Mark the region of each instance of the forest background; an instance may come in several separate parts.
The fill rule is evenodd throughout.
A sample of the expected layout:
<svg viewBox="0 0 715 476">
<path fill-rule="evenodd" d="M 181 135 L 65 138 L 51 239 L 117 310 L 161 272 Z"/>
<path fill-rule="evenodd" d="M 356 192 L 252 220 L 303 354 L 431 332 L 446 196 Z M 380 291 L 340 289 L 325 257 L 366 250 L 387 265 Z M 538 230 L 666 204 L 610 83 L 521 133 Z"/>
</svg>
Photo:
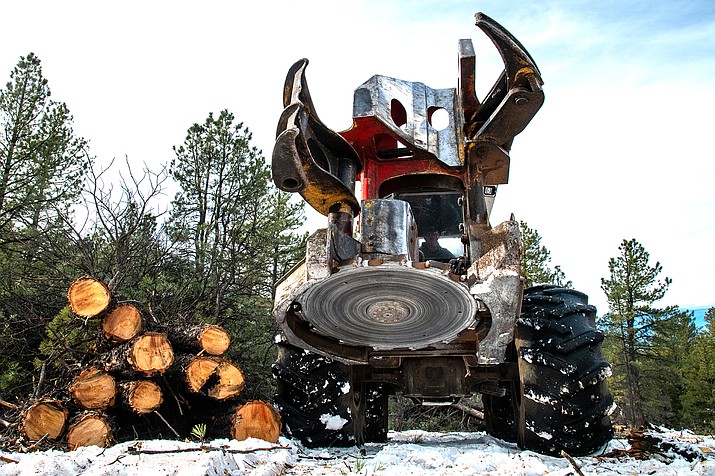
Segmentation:
<svg viewBox="0 0 715 476">
<path fill-rule="evenodd" d="M 271 365 L 275 357 L 273 321 L 271 315 L 274 283 L 302 257 L 306 235 L 299 230 L 304 221 L 304 209 L 272 186 L 269 167 L 263 153 L 251 145 L 251 131 L 226 109 L 189 126 L 183 143 L 173 147 L 175 157 L 169 164 L 138 168 L 127 160 L 100 166 L 84 138 L 74 133 L 72 116 L 66 104 L 52 97 L 38 57 L 31 53 L 19 59 L 0 95 L 0 374 L 0 398 L 16 403 L 38 393 L 40 384 L 51 387 L 65 381 L 85 363 L 96 334 L 95 323 L 75 319 L 66 306 L 66 291 L 72 280 L 87 274 L 105 281 L 119 298 L 139 306 L 145 318 L 162 323 L 219 323 L 231 332 L 234 340 L 228 355 L 240 363 L 251 383 L 248 398 L 270 399 L 273 391 Z M 648 423 L 709 432 L 715 431 L 715 368 L 708 359 L 715 349 L 715 308 L 709 309 L 698 327 L 693 314 L 676 306 L 658 307 L 671 282 L 637 239 L 624 239 L 608 264 L 609 274 L 600 281 L 609 305 L 596 322 L 605 334 L 605 351 L 614 369 L 610 384 L 619 406 L 615 421 L 639 427 Z M 548 283 L 571 286 L 562 267 L 551 265 L 550 251 L 541 241 L 538 231 L 521 221 L 525 247 L 524 272 L 527 284 Z"/>
</svg>

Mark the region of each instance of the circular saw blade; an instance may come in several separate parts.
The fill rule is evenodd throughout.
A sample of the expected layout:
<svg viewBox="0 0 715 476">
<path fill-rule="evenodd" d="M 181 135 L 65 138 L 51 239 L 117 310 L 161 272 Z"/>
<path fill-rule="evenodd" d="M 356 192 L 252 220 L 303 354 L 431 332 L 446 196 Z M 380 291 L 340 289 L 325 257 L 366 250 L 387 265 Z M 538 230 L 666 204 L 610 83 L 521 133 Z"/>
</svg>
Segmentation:
<svg viewBox="0 0 715 476">
<path fill-rule="evenodd" d="M 465 285 L 453 281 L 436 270 L 420 270 L 402 266 L 383 265 L 374 267 L 344 268 L 326 280 L 318 283 L 299 297 L 303 318 L 313 326 L 316 332 L 336 339 L 350 345 L 369 346 L 377 350 L 384 350 L 404 348 L 423 348 L 436 343 L 453 341 L 460 332 L 474 324 L 476 305 Z"/>
</svg>

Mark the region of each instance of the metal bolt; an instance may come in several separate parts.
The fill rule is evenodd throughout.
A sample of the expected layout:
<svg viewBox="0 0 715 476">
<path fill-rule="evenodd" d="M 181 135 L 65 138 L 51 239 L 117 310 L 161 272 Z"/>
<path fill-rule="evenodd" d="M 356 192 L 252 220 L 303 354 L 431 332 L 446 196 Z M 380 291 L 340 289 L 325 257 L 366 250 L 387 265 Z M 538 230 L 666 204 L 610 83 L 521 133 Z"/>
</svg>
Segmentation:
<svg viewBox="0 0 715 476">
<path fill-rule="evenodd" d="M 523 97 L 518 97 L 515 99 L 515 103 L 518 105 L 524 105 L 528 103 L 529 101 L 527 98 Z"/>
</svg>

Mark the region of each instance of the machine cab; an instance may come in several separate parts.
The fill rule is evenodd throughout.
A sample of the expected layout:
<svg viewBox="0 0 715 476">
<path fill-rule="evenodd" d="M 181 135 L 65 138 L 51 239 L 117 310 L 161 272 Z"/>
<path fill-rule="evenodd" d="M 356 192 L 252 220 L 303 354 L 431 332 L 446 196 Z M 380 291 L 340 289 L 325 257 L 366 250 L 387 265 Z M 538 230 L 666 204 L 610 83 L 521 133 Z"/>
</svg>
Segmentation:
<svg viewBox="0 0 715 476">
<path fill-rule="evenodd" d="M 461 204 L 462 193 L 456 191 L 434 190 L 426 190 L 424 191 L 408 191 L 393 194 L 394 198 L 409 203 L 417 228 L 420 261 L 432 260 L 445 263 L 464 254 L 464 245 L 462 241 L 464 219 Z"/>
</svg>

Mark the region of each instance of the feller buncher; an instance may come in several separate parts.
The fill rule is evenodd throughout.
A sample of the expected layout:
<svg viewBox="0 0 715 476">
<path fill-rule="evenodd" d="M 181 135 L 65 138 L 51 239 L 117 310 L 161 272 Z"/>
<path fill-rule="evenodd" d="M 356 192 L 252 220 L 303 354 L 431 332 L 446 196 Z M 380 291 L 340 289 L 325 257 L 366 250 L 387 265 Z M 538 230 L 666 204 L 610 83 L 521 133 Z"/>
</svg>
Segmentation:
<svg viewBox="0 0 715 476">
<path fill-rule="evenodd" d="M 353 127 L 337 134 L 319 120 L 306 83 L 306 58 L 290 67 L 283 91 L 284 110 L 278 124 L 272 163 L 273 182 L 282 190 L 297 193 L 327 219 L 327 226 L 309 236 L 305 258 L 277 284 L 274 313 L 279 329 L 279 357 L 273 369 L 277 382 L 276 404 L 281 412 L 287 433 L 311 446 L 346 446 L 387 439 L 388 395 L 400 394 L 421 404 L 448 404 L 478 393 L 483 397 L 487 432 L 524 448 L 547 454 L 585 455 L 601 449 L 613 434 L 609 416 L 614 406 L 606 381 L 611 369 L 599 351 L 604 336 L 594 326 L 595 309 L 581 292 L 548 284 L 524 289 L 520 268 L 522 248 L 519 226 L 514 218 L 492 227 L 489 218 L 498 186 L 508 183 L 511 141 L 527 126 L 544 102 L 541 73 L 525 48 L 501 24 L 478 12 L 475 24 L 494 42 L 505 68 L 489 93 L 479 101 L 475 92 L 475 54 L 471 40 L 459 40 L 459 72 L 457 88 L 434 89 L 424 84 L 376 75 L 354 90 Z M 436 124 L 438 115 L 448 116 L 448 126 Z"/>
</svg>

